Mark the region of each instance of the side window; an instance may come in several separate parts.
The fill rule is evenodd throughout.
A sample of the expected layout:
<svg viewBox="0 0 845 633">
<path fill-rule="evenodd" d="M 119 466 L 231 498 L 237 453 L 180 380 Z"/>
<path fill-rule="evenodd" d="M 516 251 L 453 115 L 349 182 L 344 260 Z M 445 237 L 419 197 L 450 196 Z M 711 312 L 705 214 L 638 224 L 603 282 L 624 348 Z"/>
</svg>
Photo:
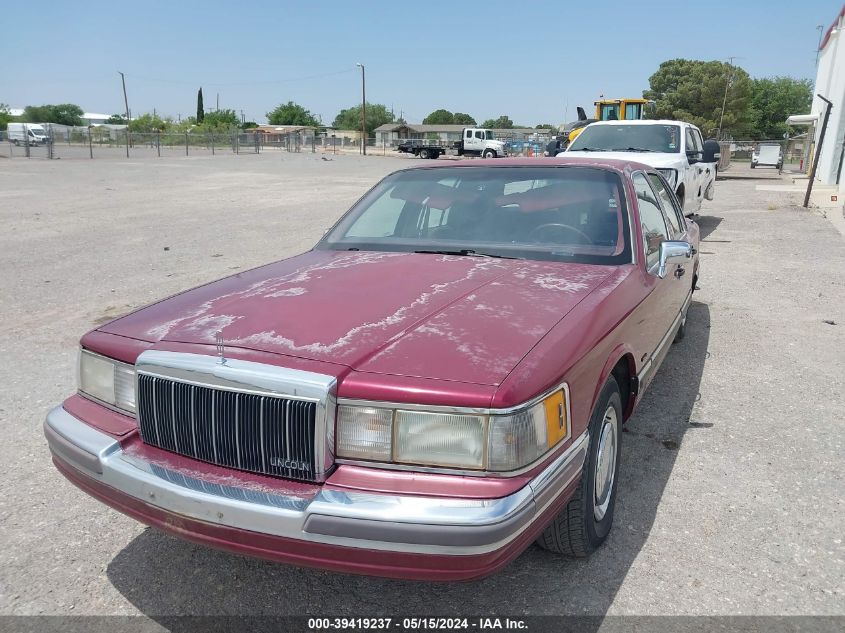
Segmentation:
<svg viewBox="0 0 845 633">
<path fill-rule="evenodd" d="M 700 131 L 696 130 L 693 130 L 693 136 L 696 143 L 696 146 L 699 151 L 703 151 L 703 142 Z"/>
<path fill-rule="evenodd" d="M 476 131 L 475 133 L 475 137 L 478 139 L 483 139 L 483 132 L 481 131 Z"/>
<path fill-rule="evenodd" d="M 625 116 L 626 120 L 636 120 L 641 118 L 641 112 L 642 104 L 637 103 L 635 104 L 626 104 L 625 109 Z"/>
<path fill-rule="evenodd" d="M 668 233 L 664 216 L 654 192 L 645 176 L 641 173 L 636 173 L 633 177 L 633 183 L 636 191 L 640 220 L 640 226 L 643 238 L 645 262 L 647 271 L 659 263 L 659 249 L 662 242 L 668 239 Z"/>
<path fill-rule="evenodd" d="M 466 132 L 466 138 L 471 139 L 472 137 L 472 130 L 469 130 L 469 128 Z"/>
<path fill-rule="evenodd" d="M 698 151 L 695 141 L 693 133 L 691 128 L 686 128 L 686 151 Z"/>
<path fill-rule="evenodd" d="M 660 177 L 654 174 L 649 174 L 650 181 L 665 214 L 669 226 L 671 230 L 671 238 L 675 239 L 681 236 L 685 230 L 685 222 L 674 202 L 671 195 L 661 180 Z"/>
</svg>

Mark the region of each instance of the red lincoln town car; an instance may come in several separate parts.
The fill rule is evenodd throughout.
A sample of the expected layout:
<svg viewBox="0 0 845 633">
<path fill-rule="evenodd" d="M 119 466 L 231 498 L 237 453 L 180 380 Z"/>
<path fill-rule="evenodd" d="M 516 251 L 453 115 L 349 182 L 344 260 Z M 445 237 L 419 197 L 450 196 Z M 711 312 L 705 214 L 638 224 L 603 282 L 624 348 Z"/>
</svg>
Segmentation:
<svg viewBox="0 0 845 633">
<path fill-rule="evenodd" d="M 83 491 L 133 518 L 194 542 L 286 563 L 389 577 L 447 580 L 471 579 L 497 571 L 535 541 L 550 551 L 584 557 L 604 543 L 613 520 L 620 460 L 621 425 L 631 414 L 675 338 L 681 337 L 698 272 L 698 226 L 685 218 L 673 192 L 656 169 L 634 162 L 562 157 L 549 159 L 473 160 L 402 170 L 387 176 L 357 202 L 311 251 L 195 288 L 98 327 L 81 338 L 78 392 L 48 414 L 44 427 L 56 468 Z"/>
</svg>

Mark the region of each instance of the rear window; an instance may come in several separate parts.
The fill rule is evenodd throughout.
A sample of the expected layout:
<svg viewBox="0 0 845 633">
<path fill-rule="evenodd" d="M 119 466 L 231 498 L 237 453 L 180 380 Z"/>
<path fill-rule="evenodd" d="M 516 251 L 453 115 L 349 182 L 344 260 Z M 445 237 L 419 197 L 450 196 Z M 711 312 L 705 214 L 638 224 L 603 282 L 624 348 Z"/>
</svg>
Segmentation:
<svg viewBox="0 0 845 633">
<path fill-rule="evenodd" d="M 586 127 L 570 146 L 569 151 L 629 151 L 671 153 L 680 153 L 680 127 L 676 125 L 662 124 L 611 124 L 609 125 L 590 125 Z"/>
</svg>

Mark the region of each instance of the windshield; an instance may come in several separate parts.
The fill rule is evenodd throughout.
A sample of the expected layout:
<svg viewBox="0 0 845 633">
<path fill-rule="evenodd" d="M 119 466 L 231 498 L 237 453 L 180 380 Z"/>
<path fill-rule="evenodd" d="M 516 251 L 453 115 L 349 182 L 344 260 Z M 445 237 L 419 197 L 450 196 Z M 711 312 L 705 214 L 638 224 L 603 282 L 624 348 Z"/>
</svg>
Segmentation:
<svg viewBox="0 0 845 633">
<path fill-rule="evenodd" d="M 680 127 L 676 125 L 656 124 L 643 124 L 631 125 L 622 124 L 618 125 L 588 125 L 570 146 L 570 151 L 636 151 L 670 153 L 676 153 L 680 151 Z"/>
<path fill-rule="evenodd" d="M 554 167 L 509 167 L 412 169 L 388 176 L 351 209 L 316 247 L 324 249 L 443 253 L 470 256 L 487 256 L 604 264 L 621 264 L 631 262 L 627 210 L 620 176 L 614 172 L 596 168 L 558 166 Z"/>
</svg>

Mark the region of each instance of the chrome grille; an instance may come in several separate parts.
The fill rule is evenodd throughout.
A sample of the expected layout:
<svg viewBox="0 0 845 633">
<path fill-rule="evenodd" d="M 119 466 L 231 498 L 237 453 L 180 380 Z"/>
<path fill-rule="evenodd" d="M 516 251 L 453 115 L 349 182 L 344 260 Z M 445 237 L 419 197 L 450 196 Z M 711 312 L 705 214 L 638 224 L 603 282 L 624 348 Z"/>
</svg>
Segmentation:
<svg viewBox="0 0 845 633">
<path fill-rule="evenodd" d="M 138 378 L 138 419 L 141 437 L 145 443 L 206 462 L 241 470 L 293 479 L 314 481 L 317 475 L 315 461 L 315 426 L 317 402 L 210 387 L 139 373 Z"/>
</svg>

